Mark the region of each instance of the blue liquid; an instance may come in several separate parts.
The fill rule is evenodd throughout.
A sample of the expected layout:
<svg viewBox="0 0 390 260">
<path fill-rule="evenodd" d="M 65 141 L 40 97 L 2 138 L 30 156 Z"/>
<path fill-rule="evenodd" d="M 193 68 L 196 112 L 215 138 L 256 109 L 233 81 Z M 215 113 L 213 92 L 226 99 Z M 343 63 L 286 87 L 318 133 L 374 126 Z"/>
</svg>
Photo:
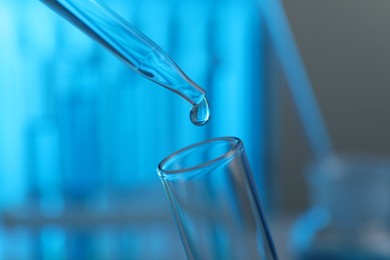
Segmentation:
<svg viewBox="0 0 390 260">
<path fill-rule="evenodd" d="M 94 0 L 40 0 L 45 4 L 105 47 L 132 69 L 141 75 L 154 82 L 174 92 L 190 102 L 193 107 L 190 113 L 190 118 L 193 123 L 198 126 L 204 125 L 209 118 L 210 113 L 205 95 L 205 91 L 190 79 L 161 48 L 141 32 L 131 25 L 101 2 Z"/>
</svg>

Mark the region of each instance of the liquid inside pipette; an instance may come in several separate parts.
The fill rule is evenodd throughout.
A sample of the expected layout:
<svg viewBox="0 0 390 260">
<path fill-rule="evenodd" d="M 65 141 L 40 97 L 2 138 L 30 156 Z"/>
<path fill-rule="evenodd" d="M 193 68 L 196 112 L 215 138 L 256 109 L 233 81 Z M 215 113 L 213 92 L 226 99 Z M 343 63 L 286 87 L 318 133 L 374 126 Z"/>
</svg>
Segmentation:
<svg viewBox="0 0 390 260">
<path fill-rule="evenodd" d="M 190 118 L 192 123 L 198 126 L 204 125 L 209 120 L 210 114 L 208 104 L 204 90 L 187 77 L 184 73 L 166 53 L 156 44 L 141 32 L 131 25 L 105 5 L 97 0 L 40 0 L 45 4 L 77 27 L 100 43 L 139 74 L 172 91 L 179 95 L 188 101 L 192 106 L 190 113 Z"/>
</svg>

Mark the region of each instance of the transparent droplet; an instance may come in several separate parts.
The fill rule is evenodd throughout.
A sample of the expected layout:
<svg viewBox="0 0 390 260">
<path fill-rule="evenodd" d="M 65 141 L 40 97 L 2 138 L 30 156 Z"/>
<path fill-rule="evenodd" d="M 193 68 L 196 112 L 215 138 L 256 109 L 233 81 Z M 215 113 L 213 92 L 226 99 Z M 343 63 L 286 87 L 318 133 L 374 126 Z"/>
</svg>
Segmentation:
<svg viewBox="0 0 390 260">
<path fill-rule="evenodd" d="M 205 125 L 208 121 L 210 117 L 210 112 L 208 102 L 206 97 L 202 97 L 204 98 L 197 104 L 193 106 L 190 112 L 190 119 L 193 124 L 197 126 L 201 126 Z"/>
</svg>

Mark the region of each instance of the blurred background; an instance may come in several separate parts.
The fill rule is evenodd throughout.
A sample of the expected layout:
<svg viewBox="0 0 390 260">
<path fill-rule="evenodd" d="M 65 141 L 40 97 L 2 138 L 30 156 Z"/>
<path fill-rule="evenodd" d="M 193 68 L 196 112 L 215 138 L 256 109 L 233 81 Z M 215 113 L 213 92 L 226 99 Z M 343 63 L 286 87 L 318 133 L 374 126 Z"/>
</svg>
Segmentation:
<svg viewBox="0 0 390 260">
<path fill-rule="evenodd" d="M 169 206 L 155 169 L 160 160 L 180 148 L 209 138 L 231 135 L 239 137 L 244 141 L 262 203 L 281 258 L 315 259 L 319 257 L 349 256 L 359 251 L 359 255 L 389 257 L 390 168 L 387 157 L 390 153 L 390 123 L 386 120 L 390 105 L 386 99 L 390 93 L 389 85 L 390 35 L 388 30 L 390 3 L 384 0 L 313 1 L 303 0 L 276 2 L 245 0 L 214 1 L 134 0 L 104 0 L 108 5 L 162 47 L 193 80 L 206 89 L 210 101 L 212 120 L 204 127 L 192 126 L 188 116 L 190 106 L 185 100 L 136 74 L 108 52 L 38 1 L 1 0 L 0 8 L 0 259 L 186 259 L 180 239 L 169 211 Z M 347 249 L 341 252 L 337 245 Z"/>
</svg>

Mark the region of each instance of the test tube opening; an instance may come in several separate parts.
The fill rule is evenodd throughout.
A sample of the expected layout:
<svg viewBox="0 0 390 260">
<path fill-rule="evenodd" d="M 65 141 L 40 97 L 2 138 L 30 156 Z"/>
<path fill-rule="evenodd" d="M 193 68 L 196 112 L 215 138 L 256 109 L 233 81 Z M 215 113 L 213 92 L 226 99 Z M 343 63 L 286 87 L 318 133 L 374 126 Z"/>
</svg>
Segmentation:
<svg viewBox="0 0 390 260">
<path fill-rule="evenodd" d="M 243 149 L 243 143 L 239 138 L 233 137 L 223 137 L 209 140 L 188 146 L 174 153 L 163 160 L 161 162 L 158 166 L 157 172 L 161 178 L 185 177 L 184 174 L 192 175 L 197 173 L 199 169 L 220 165 L 227 161 Z"/>
</svg>

